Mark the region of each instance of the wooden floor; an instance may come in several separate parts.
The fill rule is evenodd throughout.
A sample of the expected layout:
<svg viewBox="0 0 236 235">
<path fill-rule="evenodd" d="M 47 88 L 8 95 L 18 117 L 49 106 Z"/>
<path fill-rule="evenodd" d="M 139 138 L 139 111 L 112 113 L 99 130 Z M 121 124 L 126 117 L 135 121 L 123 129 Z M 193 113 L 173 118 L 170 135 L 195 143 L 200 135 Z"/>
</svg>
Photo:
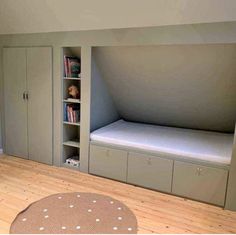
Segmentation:
<svg viewBox="0 0 236 235">
<path fill-rule="evenodd" d="M 137 218 L 139 227 L 139 233 L 236 233 L 236 213 L 224 210 L 218 207 L 181 198 L 133 186 L 94 176 L 63 168 L 59 168 L 13 157 L 3 156 L 0 159 L 0 233 L 8 233 L 10 225 L 17 214 L 31 203 L 48 195 L 61 192 L 93 192 L 108 195 L 123 202 L 133 211 Z"/>
</svg>

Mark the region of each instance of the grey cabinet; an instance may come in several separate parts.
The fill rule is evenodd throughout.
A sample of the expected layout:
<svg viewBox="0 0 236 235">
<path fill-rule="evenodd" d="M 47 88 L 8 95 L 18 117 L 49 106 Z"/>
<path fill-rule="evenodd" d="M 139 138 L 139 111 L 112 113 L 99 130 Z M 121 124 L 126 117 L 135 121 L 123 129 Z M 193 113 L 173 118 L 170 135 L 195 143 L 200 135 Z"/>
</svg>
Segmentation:
<svg viewBox="0 0 236 235">
<path fill-rule="evenodd" d="M 4 90 L 4 94 L 5 134 L 5 152 L 10 155 L 17 156 L 28 159 L 27 140 L 27 102 L 23 99 L 23 95 L 27 88 L 26 77 L 27 72 L 26 69 L 26 50 L 23 48 L 3 48 L 3 60 Z"/>
<path fill-rule="evenodd" d="M 114 149 L 110 148 L 93 145 L 90 145 L 90 156 L 89 173 L 121 181 L 126 181 L 127 169 L 127 152 L 123 150 Z"/>
<path fill-rule="evenodd" d="M 173 160 L 165 159 L 154 156 L 151 156 L 146 154 L 142 154 L 130 152 L 128 156 L 128 171 L 127 182 L 130 183 L 141 186 L 166 192 L 171 192 L 172 175 L 173 165 Z"/>
<path fill-rule="evenodd" d="M 228 170 L 211 167 L 208 167 L 200 165 L 187 163 L 178 161 L 175 161 L 174 167 L 173 182 L 172 192 L 175 194 L 202 201 L 222 206 L 224 205 L 226 188 L 227 179 L 228 175 Z"/>
<path fill-rule="evenodd" d="M 94 144 L 90 144 L 90 150 L 89 173 L 125 182 L 132 184 L 173 194 L 221 206 L 224 206 L 228 175 L 228 170 L 222 168 L 211 166 L 207 166 L 196 163 L 190 163 L 169 158 L 159 157 L 148 154 L 110 148 Z"/>
<path fill-rule="evenodd" d="M 52 49 L 49 47 L 39 47 L 35 48 L 4 48 L 3 53 L 4 87 L 4 98 L 5 132 L 5 152 L 10 155 L 17 156 L 37 161 L 48 164 L 52 164 Z"/>
</svg>

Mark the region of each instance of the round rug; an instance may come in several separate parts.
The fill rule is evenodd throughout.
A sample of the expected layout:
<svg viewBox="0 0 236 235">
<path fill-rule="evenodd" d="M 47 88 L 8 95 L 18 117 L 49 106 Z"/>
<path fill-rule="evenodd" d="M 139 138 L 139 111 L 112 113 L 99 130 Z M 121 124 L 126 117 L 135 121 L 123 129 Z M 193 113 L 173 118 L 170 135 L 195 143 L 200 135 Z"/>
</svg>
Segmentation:
<svg viewBox="0 0 236 235">
<path fill-rule="evenodd" d="M 63 234 L 67 233 L 72 234 L 79 234 L 83 233 L 88 234 L 118 234 L 137 233 L 137 221 L 135 216 L 131 210 L 125 205 L 119 201 L 107 196 L 91 193 L 66 193 L 62 194 L 55 194 L 40 200 L 31 204 L 23 211 L 18 214 L 12 224 L 11 223 L 10 233 L 19 234 L 52 234 Z"/>
</svg>

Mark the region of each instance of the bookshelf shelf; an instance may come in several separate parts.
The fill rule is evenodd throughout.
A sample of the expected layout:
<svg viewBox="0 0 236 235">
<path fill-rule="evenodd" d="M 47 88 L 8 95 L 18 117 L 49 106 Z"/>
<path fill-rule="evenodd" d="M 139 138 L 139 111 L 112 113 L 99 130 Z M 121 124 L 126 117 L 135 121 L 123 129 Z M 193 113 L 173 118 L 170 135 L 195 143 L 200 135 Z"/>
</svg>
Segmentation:
<svg viewBox="0 0 236 235">
<path fill-rule="evenodd" d="M 80 147 L 80 143 L 75 141 L 65 141 L 67 142 L 63 142 L 63 145 L 72 147 L 79 148 Z"/>
<path fill-rule="evenodd" d="M 62 78 L 65 80 L 69 80 L 80 81 L 81 79 L 82 78 L 77 78 L 67 77 Z"/>
<path fill-rule="evenodd" d="M 63 123 L 67 125 L 69 125 L 80 126 L 80 123 L 75 123 L 64 121 Z"/>
<path fill-rule="evenodd" d="M 70 165 L 66 163 L 63 163 L 62 166 L 69 169 L 78 170 L 78 172 L 80 168 L 79 167 Z"/>
<path fill-rule="evenodd" d="M 76 103 L 80 104 L 81 102 L 82 101 L 75 99 L 77 100 L 70 100 L 64 99 L 63 102 L 68 103 Z"/>
<path fill-rule="evenodd" d="M 71 169 L 79 170 L 80 168 L 75 166 L 69 165 L 65 160 L 70 159 L 80 160 L 80 128 L 81 102 L 80 98 L 81 90 L 81 80 L 80 76 L 81 66 L 81 47 L 63 47 L 62 50 L 63 70 L 63 74 L 61 78 L 62 82 L 62 101 L 61 99 L 62 107 L 62 136 L 63 134 L 62 143 L 62 147 L 61 166 Z"/>
</svg>

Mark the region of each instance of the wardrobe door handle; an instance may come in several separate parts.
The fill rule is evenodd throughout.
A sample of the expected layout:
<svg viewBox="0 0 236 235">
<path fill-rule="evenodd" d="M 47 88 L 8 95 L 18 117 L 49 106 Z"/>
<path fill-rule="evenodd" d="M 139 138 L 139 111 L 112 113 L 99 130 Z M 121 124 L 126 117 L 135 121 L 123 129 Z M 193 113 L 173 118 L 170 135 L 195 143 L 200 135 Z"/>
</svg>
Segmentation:
<svg viewBox="0 0 236 235">
<path fill-rule="evenodd" d="M 203 170 L 202 168 L 198 167 L 196 171 L 197 175 L 200 176 Z"/>
<path fill-rule="evenodd" d="M 25 95 L 25 96 L 28 101 L 29 97 L 28 93 L 25 94 Z"/>
<path fill-rule="evenodd" d="M 203 170 L 201 169 L 203 168 L 199 168 L 199 177 L 201 175 Z"/>
</svg>

